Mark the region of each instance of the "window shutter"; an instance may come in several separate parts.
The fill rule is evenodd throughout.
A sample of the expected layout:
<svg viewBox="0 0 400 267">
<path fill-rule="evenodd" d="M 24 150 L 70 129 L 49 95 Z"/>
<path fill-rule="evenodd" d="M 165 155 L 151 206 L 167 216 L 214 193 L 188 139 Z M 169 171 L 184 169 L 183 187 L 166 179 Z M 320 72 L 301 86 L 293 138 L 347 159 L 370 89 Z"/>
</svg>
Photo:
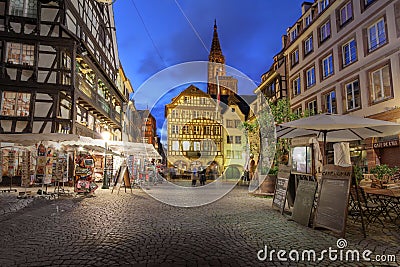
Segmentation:
<svg viewBox="0 0 400 267">
<path fill-rule="evenodd" d="M 367 74 L 367 82 L 366 84 L 367 88 L 366 88 L 368 92 L 368 106 L 371 106 L 373 102 L 373 93 L 372 86 L 371 82 L 372 82 L 371 76 L 372 72 L 370 71 L 368 71 Z M 361 95 L 361 84 L 359 81 L 360 93 Z"/>
<path fill-rule="evenodd" d="M 347 113 L 347 108 L 346 97 L 347 93 L 346 88 L 344 82 L 342 85 L 341 83 L 342 91 L 342 110 L 343 114 Z"/>
<path fill-rule="evenodd" d="M 326 113 L 327 112 L 326 107 L 326 100 L 327 94 L 323 94 L 325 95 L 322 95 L 321 103 L 321 107 L 322 113 Z"/>
</svg>

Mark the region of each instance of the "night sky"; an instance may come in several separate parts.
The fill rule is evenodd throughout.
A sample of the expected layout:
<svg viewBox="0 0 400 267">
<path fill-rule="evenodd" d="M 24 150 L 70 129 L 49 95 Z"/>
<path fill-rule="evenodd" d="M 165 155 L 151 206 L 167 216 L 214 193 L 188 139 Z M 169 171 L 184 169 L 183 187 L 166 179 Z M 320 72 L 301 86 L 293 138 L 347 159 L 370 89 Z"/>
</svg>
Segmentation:
<svg viewBox="0 0 400 267">
<path fill-rule="evenodd" d="M 181 0 L 117 0 L 114 4 L 114 11 L 117 33 L 119 55 L 122 65 L 136 92 L 134 96 L 137 109 L 152 108 L 152 102 L 147 99 L 149 95 L 162 95 L 168 92 L 168 96 L 176 96 L 185 86 L 177 87 L 172 93 L 171 88 L 163 88 L 163 86 L 153 86 L 152 91 L 140 92 L 142 84 L 153 75 L 166 68 L 181 63 L 195 61 L 207 61 L 213 33 L 214 20 L 217 20 L 218 32 L 222 50 L 226 60 L 226 64 L 246 74 L 257 86 L 260 82 L 261 75 L 267 71 L 271 65 L 273 56 L 282 49 L 281 37 L 286 31 L 301 15 L 301 0 L 282 0 L 278 1 L 264 0 L 203 0 L 199 1 Z M 245 87 L 239 82 L 239 94 L 251 94 L 254 88 Z M 153 111 L 159 123 L 163 118 L 163 109 L 161 105 Z M 167 99 L 163 102 L 168 103 L 171 99 Z"/>
</svg>

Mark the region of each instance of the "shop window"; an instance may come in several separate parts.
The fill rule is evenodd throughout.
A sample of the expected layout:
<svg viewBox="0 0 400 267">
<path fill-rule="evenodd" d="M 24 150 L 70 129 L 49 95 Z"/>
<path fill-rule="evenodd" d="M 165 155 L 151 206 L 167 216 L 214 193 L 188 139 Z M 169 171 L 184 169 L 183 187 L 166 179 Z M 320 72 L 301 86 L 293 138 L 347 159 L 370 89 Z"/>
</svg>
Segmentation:
<svg viewBox="0 0 400 267">
<path fill-rule="evenodd" d="M 311 173 L 312 161 L 312 148 L 309 146 L 303 146 L 299 147 L 295 147 L 291 149 L 292 161 L 292 171 L 296 173 L 300 173 L 309 174 Z"/>
<path fill-rule="evenodd" d="M 25 65 L 33 66 L 34 62 L 34 46 L 32 45 L 17 43 L 13 43 L 11 42 L 7 44 L 7 62 L 9 63 Z"/>
<path fill-rule="evenodd" d="M 1 115 L 4 116 L 19 116 L 24 117 L 29 116 L 29 111 L 31 95 L 30 93 L 21 93 L 5 91 L 2 93 L 1 106 Z"/>
</svg>

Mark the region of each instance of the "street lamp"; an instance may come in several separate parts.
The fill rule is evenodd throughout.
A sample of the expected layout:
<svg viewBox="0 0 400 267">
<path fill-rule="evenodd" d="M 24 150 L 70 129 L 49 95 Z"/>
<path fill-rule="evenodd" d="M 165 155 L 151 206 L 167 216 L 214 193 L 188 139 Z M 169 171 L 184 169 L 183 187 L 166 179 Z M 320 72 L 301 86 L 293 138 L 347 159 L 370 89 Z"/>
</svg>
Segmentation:
<svg viewBox="0 0 400 267">
<path fill-rule="evenodd" d="M 107 141 L 109 141 L 110 137 L 110 132 L 106 131 L 101 133 L 102 137 L 105 142 L 104 162 L 104 167 L 103 182 L 102 189 L 107 189 L 109 188 L 108 184 L 107 167 L 107 160 L 106 156 L 107 152 Z"/>
</svg>

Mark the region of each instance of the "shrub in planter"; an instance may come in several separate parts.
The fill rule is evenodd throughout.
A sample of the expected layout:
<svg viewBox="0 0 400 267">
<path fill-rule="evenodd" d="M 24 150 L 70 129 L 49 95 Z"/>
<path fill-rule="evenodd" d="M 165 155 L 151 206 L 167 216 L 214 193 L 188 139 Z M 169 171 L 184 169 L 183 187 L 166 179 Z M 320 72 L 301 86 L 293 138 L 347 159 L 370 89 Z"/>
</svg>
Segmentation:
<svg viewBox="0 0 400 267">
<path fill-rule="evenodd" d="M 398 167 L 394 167 L 392 168 L 385 164 L 381 165 L 378 165 L 374 167 L 370 170 L 370 173 L 374 174 L 377 179 L 382 180 L 386 180 L 390 177 L 392 176 L 399 171 L 399 169 Z"/>
</svg>

